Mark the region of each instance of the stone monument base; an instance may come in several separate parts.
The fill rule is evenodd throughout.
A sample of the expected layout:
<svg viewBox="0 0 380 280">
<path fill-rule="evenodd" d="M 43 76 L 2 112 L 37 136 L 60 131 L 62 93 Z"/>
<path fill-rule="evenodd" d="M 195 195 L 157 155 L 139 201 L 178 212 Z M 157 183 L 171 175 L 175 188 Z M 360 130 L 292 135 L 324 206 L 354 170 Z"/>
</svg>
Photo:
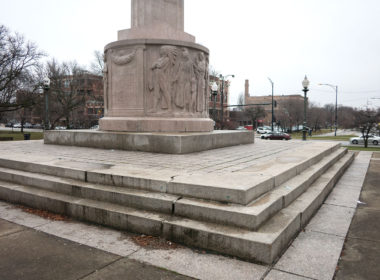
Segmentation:
<svg viewBox="0 0 380 280">
<path fill-rule="evenodd" d="M 99 120 L 100 127 L 102 131 L 138 132 L 176 132 L 180 133 L 185 132 L 209 132 L 213 130 L 214 123 L 211 119 L 207 118 L 161 118 L 139 117 L 105 117 Z"/>
<path fill-rule="evenodd" d="M 124 150 L 150 152 L 172 154 L 184 154 L 231 146 L 254 143 L 254 135 L 253 131 L 217 131 L 201 133 L 139 133 L 113 132 L 90 130 L 53 130 L 44 132 L 44 143 L 47 144 L 88 147 L 95 148 Z"/>
</svg>

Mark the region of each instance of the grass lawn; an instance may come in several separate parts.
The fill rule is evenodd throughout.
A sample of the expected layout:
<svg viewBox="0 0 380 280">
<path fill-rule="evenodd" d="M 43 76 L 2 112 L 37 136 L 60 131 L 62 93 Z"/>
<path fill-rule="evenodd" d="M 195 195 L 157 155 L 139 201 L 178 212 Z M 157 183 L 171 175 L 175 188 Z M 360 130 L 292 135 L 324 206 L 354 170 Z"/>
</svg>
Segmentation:
<svg viewBox="0 0 380 280">
<path fill-rule="evenodd" d="M 14 141 L 17 141 L 24 140 L 24 134 L 31 134 L 30 139 L 31 140 L 38 140 L 43 139 L 43 132 L 26 132 L 22 133 L 19 131 L 13 131 L 15 132 L 9 131 L 0 131 L 0 138 L 7 137 L 12 137 Z"/>
<path fill-rule="evenodd" d="M 347 135 L 329 136 L 318 136 L 327 132 L 323 131 L 323 129 L 321 133 L 313 133 L 313 137 L 312 135 L 311 137 L 307 135 L 307 139 L 314 140 L 326 140 L 345 141 L 350 141 L 348 140 L 352 137 L 357 137 L 357 135 Z M 293 139 L 302 139 L 302 132 L 296 132 L 298 133 L 293 133 L 291 134 Z M 329 130 L 328 131 L 329 133 Z"/>
<path fill-rule="evenodd" d="M 328 140 L 345 141 L 350 141 L 348 140 L 352 137 L 357 137 L 357 135 L 340 135 L 336 136 L 316 136 L 308 137 L 309 139 L 316 140 Z"/>
<path fill-rule="evenodd" d="M 313 137 L 316 136 L 323 134 L 324 134 L 332 132 L 334 132 L 329 129 L 320 129 L 322 130 L 314 131 L 313 132 Z M 302 137 L 302 131 L 298 131 L 300 132 L 293 132 L 291 133 L 292 137 L 292 138 L 297 139 L 301 139 Z M 307 137 L 308 138 L 309 138 L 308 134 Z"/>
<path fill-rule="evenodd" d="M 356 151 L 367 151 L 380 152 L 380 147 L 369 147 L 365 148 L 364 146 L 343 146 L 349 149 L 347 150 Z"/>
</svg>

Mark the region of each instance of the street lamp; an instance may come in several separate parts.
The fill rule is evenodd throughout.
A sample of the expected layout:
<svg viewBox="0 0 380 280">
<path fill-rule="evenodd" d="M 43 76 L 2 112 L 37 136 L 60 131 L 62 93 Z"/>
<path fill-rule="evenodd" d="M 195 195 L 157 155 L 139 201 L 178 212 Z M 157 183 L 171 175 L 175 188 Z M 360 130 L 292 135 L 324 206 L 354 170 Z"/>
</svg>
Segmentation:
<svg viewBox="0 0 380 280">
<path fill-rule="evenodd" d="M 272 88 L 272 110 L 271 125 L 271 130 L 273 133 L 274 129 L 273 125 L 274 117 L 274 99 L 273 101 L 274 97 L 274 84 L 272 80 L 268 77 L 269 82 L 270 81 Z"/>
<path fill-rule="evenodd" d="M 235 78 L 233 77 L 236 77 L 232 74 L 231 74 L 224 76 L 221 74 L 220 73 L 219 77 L 222 81 L 221 94 L 221 129 L 223 129 L 224 119 L 224 87 L 224 81 L 229 77 Z"/>
<path fill-rule="evenodd" d="M 50 88 L 50 80 L 47 76 L 43 81 L 43 86 L 45 102 L 45 117 L 44 128 L 45 130 L 49 130 L 50 126 L 49 119 L 49 107 L 48 92 Z"/>
<path fill-rule="evenodd" d="M 306 128 L 307 124 L 306 119 L 307 99 L 307 92 L 309 91 L 308 87 L 310 83 L 305 74 L 305 77 L 303 81 L 302 82 L 303 89 L 304 95 L 304 112 L 303 129 L 303 135 L 302 140 L 305 141 L 306 141 Z"/>
<path fill-rule="evenodd" d="M 213 119 L 215 123 L 216 121 L 216 101 L 218 89 L 218 86 L 216 82 L 214 81 L 211 86 L 211 91 L 213 98 Z"/>
<path fill-rule="evenodd" d="M 337 108 L 338 87 L 337 85 L 325 84 L 320 84 L 318 85 L 324 86 L 328 86 L 334 89 L 336 94 L 335 112 L 335 125 L 334 123 L 335 129 L 335 137 L 337 136 L 337 132 L 338 122 L 337 124 L 338 118 L 337 112 L 338 106 Z"/>
</svg>

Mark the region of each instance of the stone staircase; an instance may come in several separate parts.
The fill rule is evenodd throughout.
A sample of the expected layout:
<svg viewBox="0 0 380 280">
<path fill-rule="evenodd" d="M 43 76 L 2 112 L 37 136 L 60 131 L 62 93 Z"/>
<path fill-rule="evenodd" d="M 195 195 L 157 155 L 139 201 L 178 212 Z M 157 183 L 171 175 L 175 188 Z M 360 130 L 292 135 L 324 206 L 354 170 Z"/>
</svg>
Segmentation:
<svg viewBox="0 0 380 280">
<path fill-rule="evenodd" d="M 337 181 L 355 157 L 335 143 L 323 146 L 302 146 L 297 151 L 304 157 L 296 156 L 293 151 L 274 158 L 264 160 L 244 169 L 224 175 L 204 173 L 174 176 L 168 181 L 114 171 L 98 170 L 84 170 L 71 163 L 57 165 L 47 162 L 31 162 L 21 159 L 0 158 L 0 199 L 62 214 L 75 218 L 132 232 L 163 237 L 175 242 L 218 252 L 257 262 L 272 263 L 285 250 L 289 243 L 304 226 L 320 206 Z"/>
</svg>

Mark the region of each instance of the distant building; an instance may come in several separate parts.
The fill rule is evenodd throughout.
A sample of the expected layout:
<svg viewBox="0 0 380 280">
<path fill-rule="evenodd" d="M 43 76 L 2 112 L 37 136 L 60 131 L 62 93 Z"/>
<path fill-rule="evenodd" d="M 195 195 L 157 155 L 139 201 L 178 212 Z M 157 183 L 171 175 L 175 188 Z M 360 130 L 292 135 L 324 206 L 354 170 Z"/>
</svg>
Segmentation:
<svg viewBox="0 0 380 280">
<path fill-rule="evenodd" d="M 262 105 L 266 113 L 266 117 L 262 120 L 258 122 L 261 124 L 266 125 L 270 125 L 271 121 L 272 103 L 272 95 L 262 96 L 251 96 L 249 92 L 249 82 L 247 79 L 245 82 L 245 88 L 244 103 L 245 105 L 252 104 L 270 104 L 268 105 Z M 274 95 L 273 99 L 274 101 L 274 116 L 280 112 L 286 111 L 287 105 L 291 102 L 296 102 L 294 103 L 304 102 L 304 97 L 301 95 Z M 245 106 L 245 108 L 247 107 L 249 106 Z"/>
</svg>

